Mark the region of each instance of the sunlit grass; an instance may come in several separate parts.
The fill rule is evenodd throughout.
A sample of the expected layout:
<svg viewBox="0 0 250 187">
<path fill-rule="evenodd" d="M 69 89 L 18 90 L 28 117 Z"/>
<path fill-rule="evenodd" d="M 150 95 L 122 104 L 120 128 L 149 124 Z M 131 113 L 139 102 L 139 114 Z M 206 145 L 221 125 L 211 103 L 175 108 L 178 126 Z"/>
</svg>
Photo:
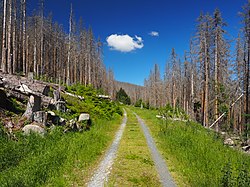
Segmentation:
<svg viewBox="0 0 250 187">
<path fill-rule="evenodd" d="M 193 122 L 174 122 L 169 120 L 165 121 L 161 119 L 156 118 L 157 111 L 143 110 L 133 108 L 146 122 L 157 142 L 159 148 L 164 155 L 172 173 L 179 186 L 250 186 L 250 156 L 223 145 L 223 142 L 217 134 L 204 128 L 200 125 Z"/>
<path fill-rule="evenodd" d="M 63 134 L 61 130 L 57 129 L 44 137 L 33 134 L 27 137 L 22 136 L 21 134 L 18 136 L 19 140 L 18 142 L 10 141 L 6 138 L 0 137 L 0 143 L 1 147 L 0 152 L 0 186 L 68 186 L 75 184 L 82 186 L 87 179 L 86 178 L 89 174 L 91 168 L 102 154 L 111 141 L 121 122 L 121 117 L 118 117 L 110 121 L 96 121 L 90 131 L 88 131 L 81 133 L 69 133 Z"/>
<path fill-rule="evenodd" d="M 135 116 L 131 111 L 128 111 L 128 121 L 120 144 L 115 162 L 111 172 L 111 175 L 108 182 L 108 186 L 161 186 L 159 180 L 156 170 L 147 145 L 146 140 L 140 127 Z"/>
</svg>

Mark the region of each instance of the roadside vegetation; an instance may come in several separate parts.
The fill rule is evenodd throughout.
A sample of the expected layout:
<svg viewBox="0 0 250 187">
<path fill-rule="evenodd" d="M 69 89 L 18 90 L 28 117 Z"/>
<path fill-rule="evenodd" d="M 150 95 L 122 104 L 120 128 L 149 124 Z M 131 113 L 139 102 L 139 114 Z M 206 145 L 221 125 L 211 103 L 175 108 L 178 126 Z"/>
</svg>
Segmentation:
<svg viewBox="0 0 250 187">
<path fill-rule="evenodd" d="M 4 128 L 0 124 L 0 143 L 1 147 L 0 152 L 0 186 L 67 186 L 76 185 L 83 186 L 87 180 L 94 166 L 112 140 L 114 135 L 120 124 L 122 112 L 120 108 L 116 103 L 96 97 L 97 91 L 90 87 L 77 86 L 67 87 L 68 91 L 86 97 L 82 102 L 76 98 L 63 96 L 67 102 L 68 112 L 62 114 L 65 119 L 71 119 L 83 112 L 91 113 L 92 125 L 89 130 L 81 132 L 63 132 L 63 127 L 57 126 L 47 130 L 48 133 L 43 137 L 37 134 L 31 134 L 25 137 L 22 132 L 15 132 L 15 140 L 10 139 L 6 133 Z"/>
<path fill-rule="evenodd" d="M 166 120 L 162 119 L 157 119 L 156 115 L 160 114 L 158 110 L 150 110 L 135 108 L 130 108 L 144 119 L 157 143 L 160 150 L 164 156 L 172 174 L 179 186 L 250 186 L 250 156 L 237 150 L 235 150 L 227 146 L 223 145 L 223 141 L 221 137 L 214 132 L 209 130 L 194 122 L 190 121 L 185 122 L 181 121 L 173 121 L 168 118 Z M 169 116 L 173 116 L 176 114 L 169 114 Z"/>
</svg>

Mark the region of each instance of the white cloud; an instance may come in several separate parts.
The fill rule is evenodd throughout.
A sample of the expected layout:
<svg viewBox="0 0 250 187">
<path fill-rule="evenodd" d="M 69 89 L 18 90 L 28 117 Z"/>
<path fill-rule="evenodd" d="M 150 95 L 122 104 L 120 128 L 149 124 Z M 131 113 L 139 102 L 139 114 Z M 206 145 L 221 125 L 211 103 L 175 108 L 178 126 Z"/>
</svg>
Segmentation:
<svg viewBox="0 0 250 187">
<path fill-rule="evenodd" d="M 113 34 L 109 36 L 108 36 L 106 40 L 108 44 L 109 47 L 113 50 L 115 50 L 123 52 L 130 52 L 136 49 L 141 49 L 144 45 L 143 46 L 143 41 L 141 37 L 137 36 L 134 38 L 126 34 L 127 35 L 121 35 Z"/>
<path fill-rule="evenodd" d="M 150 36 L 157 37 L 159 36 L 159 32 L 153 31 L 149 33 Z"/>
</svg>

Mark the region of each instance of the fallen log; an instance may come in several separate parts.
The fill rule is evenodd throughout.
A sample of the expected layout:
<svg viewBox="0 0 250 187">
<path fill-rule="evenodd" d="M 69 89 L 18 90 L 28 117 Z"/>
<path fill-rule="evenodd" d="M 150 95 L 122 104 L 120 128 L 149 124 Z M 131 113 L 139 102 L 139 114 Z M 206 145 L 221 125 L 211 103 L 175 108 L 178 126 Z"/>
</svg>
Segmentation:
<svg viewBox="0 0 250 187">
<path fill-rule="evenodd" d="M 0 86 L 8 89 L 15 90 L 19 89 L 22 91 L 27 91 L 27 88 L 20 87 L 22 86 L 20 85 L 25 85 L 31 90 L 34 92 L 37 92 L 43 95 L 49 96 L 48 95 L 50 90 L 50 86 L 47 84 L 40 81 L 34 80 L 29 79 L 25 77 L 15 75 L 5 74 L 1 72 L 0 73 Z"/>
</svg>

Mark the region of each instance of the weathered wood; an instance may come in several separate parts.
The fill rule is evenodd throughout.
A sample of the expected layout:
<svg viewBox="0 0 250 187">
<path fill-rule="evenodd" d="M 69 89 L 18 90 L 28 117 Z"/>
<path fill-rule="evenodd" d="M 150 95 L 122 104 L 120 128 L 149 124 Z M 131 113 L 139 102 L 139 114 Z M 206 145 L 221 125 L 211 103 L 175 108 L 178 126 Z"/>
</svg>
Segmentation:
<svg viewBox="0 0 250 187">
<path fill-rule="evenodd" d="M 50 87 L 46 84 L 39 81 L 29 80 L 27 78 L 23 77 L 19 77 L 15 75 L 11 75 L 2 73 L 0 71 L 0 87 L 4 88 L 6 90 L 8 97 L 12 96 L 13 97 L 23 100 L 28 98 L 31 95 L 37 96 L 41 97 L 42 101 L 42 106 L 48 107 L 47 106 L 52 103 L 53 98 L 47 96 L 50 89 Z"/>
</svg>

